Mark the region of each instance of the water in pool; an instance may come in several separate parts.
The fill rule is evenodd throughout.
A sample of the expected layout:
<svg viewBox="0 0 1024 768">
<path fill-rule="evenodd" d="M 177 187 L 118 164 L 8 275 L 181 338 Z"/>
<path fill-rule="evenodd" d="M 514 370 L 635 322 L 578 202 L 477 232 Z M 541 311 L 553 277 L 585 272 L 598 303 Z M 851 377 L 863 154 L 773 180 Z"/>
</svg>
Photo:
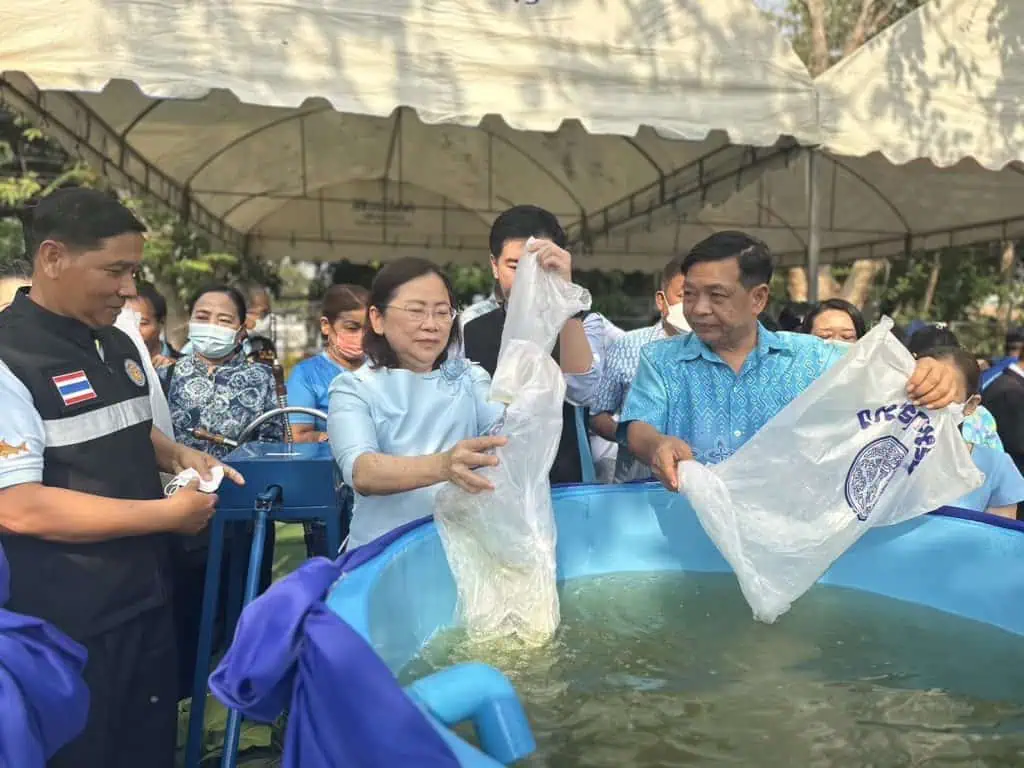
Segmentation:
<svg viewBox="0 0 1024 768">
<path fill-rule="evenodd" d="M 992 768 L 1024 765 L 1024 638 L 918 606 L 847 590 L 819 587 L 806 594 L 775 626 L 755 624 L 732 576 L 660 573 L 619 575 L 566 582 L 562 591 L 562 624 L 555 642 L 540 650 L 522 650 L 509 643 L 486 645 L 469 643 L 457 629 L 438 636 L 401 674 L 404 682 L 459 661 L 481 660 L 506 672 L 525 703 L 538 743 L 538 753 L 523 764 L 532 768 L 649 768 L 675 766 L 742 766 L 752 768 L 904 768 L 909 766 Z"/>
</svg>

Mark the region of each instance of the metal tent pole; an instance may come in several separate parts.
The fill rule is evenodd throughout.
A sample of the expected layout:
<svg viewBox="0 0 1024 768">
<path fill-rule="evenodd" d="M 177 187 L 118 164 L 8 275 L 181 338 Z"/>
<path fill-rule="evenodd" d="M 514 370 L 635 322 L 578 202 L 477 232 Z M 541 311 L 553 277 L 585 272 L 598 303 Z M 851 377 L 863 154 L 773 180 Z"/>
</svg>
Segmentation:
<svg viewBox="0 0 1024 768">
<path fill-rule="evenodd" d="M 819 297 L 818 284 L 820 249 L 820 198 L 818 190 L 818 174 L 819 158 L 817 152 L 812 149 L 807 151 L 807 191 L 808 213 L 808 242 L 806 268 L 808 284 L 807 297 L 809 302 L 816 303 Z"/>
</svg>

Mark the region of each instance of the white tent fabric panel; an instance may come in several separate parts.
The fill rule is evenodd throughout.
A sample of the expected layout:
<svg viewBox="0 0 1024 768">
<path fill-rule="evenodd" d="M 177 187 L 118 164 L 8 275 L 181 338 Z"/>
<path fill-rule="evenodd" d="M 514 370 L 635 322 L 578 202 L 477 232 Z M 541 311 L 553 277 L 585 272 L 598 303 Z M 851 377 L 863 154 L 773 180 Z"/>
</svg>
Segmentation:
<svg viewBox="0 0 1024 768">
<path fill-rule="evenodd" d="M 525 131 L 555 131 L 566 118 L 580 119 L 589 132 L 632 135 L 640 125 L 651 125 L 672 138 L 702 139 L 710 129 L 728 126 L 735 143 L 767 144 L 783 133 L 799 136 L 817 126 L 813 93 L 805 68 L 772 24 L 747 0 L 647 0 L 631 3 L 579 0 L 529 3 L 512 0 L 347 0 L 327 6 L 318 0 L 230 0 L 213 4 L 154 0 L 25 0 L 2 4 L 0 27 L 17 33 L 5 35 L 0 52 L 4 70 L 27 72 L 40 89 L 95 92 L 116 78 L 134 81 L 149 97 L 194 100 L 214 89 L 228 90 L 244 103 L 296 108 L 312 97 L 324 98 L 339 112 L 386 116 L 399 106 L 413 107 L 425 121 L 474 125 L 487 114 L 500 114 L 511 127 Z"/>
<path fill-rule="evenodd" d="M 942 168 L 971 156 L 981 167 L 996 170 L 1024 158 L 1024 3 L 1019 0 L 932 0 L 888 29 L 815 80 L 821 99 L 821 124 L 824 146 L 836 154 L 859 157 L 877 151 L 897 165 L 926 157 Z"/>
<path fill-rule="evenodd" d="M 1016 163 L 999 172 L 986 171 L 970 159 L 941 170 L 925 159 L 894 167 L 878 153 L 857 159 L 819 153 L 818 188 L 820 199 L 821 263 L 845 262 L 857 259 L 899 256 L 910 250 L 931 249 L 1024 236 L 1024 171 Z M 724 229 L 742 229 L 765 240 L 784 265 L 803 263 L 809 239 L 807 150 L 801 150 L 800 157 L 783 169 L 771 170 L 720 205 L 709 205 L 680 228 L 679 238 L 692 243 L 709 232 Z"/>
<path fill-rule="evenodd" d="M 301 259 L 386 259 L 399 252 L 420 252 L 442 261 L 479 261 L 494 214 L 511 204 L 529 202 L 551 208 L 594 253 L 591 266 L 613 266 L 656 249 L 657 269 L 667 253 L 638 237 L 615 237 L 614 232 L 655 210 L 693 211 L 734 191 L 739 170 L 748 178 L 785 160 L 793 142 L 772 148 L 781 134 L 816 141 L 816 97 L 807 71 L 777 30 L 748 0 L 646 0 L 636 3 L 577 0 L 532 5 L 503 0 L 348 0 L 328 9 L 313 0 L 231 0 L 214 6 L 133 0 L 25 0 L 0 6 L 0 28 L 18 31 L 0 39 L 0 96 L 15 108 L 41 117 L 56 136 L 117 181 L 148 189 L 223 239 L 268 256 Z M 755 155 L 738 144 L 770 147 Z"/>
</svg>

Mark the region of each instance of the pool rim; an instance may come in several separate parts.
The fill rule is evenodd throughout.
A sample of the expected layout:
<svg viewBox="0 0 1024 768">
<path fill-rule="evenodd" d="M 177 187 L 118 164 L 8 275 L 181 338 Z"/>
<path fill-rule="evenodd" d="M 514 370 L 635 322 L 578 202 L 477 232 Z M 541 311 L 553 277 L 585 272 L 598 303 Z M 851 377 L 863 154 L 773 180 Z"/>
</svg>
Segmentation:
<svg viewBox="0 0 1024 768">
<path fill-rule="evenodd" d="M 364 562 L 344 574 L 329 590 L 328 599 L 334 611 L 343 616 L 353 629 L 372 644 L 369 612 L 366 598 L 374 581 L 392 559 L 427 536 L 438 535 L 433 516 L 429 515 L 407 523 L 408 530 Z M 644 487 L 651 491 L 663 488 L 659 482 L 650 479 L 619 484 L 583 483 L 552 485 L 552 499 L 569 499 L 582 495 L 593 496 L 619 492 L 625 487 Z M 953 518 L 984 525 L 1024 533 L 1024 522 L 950 506 L 945 506 L 922 515 Z"/>
</svg>

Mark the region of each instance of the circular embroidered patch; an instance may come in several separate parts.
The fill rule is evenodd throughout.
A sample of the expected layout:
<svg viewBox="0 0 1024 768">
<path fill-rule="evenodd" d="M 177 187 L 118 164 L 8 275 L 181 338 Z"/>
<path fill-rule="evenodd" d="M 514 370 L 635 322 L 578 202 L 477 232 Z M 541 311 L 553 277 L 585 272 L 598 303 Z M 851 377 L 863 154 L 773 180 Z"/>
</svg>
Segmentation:
<svg viewBox="0 0 1024 768">
<path fill-rule="evenodd" d="M 141 366 L 130 358 L 125 360 L 125 371 L 130 380 L 138 387 L 144 387 L 146 383 L 146 378 Z"/>
</svg>

